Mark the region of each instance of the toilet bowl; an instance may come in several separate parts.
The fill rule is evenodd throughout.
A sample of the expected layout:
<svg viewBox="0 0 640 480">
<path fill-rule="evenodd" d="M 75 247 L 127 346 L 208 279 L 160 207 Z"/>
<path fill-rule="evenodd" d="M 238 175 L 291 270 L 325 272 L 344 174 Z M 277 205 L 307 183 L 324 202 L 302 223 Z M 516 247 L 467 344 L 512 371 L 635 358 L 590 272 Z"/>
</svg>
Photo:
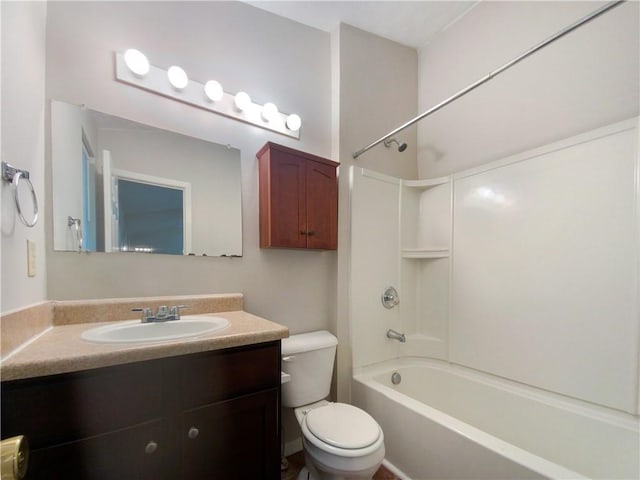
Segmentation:
<svg viewBox="0 0 640 480">
<path fill-rule="evenodd" d="M 307 469 L 312 476 L 299 476 L 299 478 L 312 480 L 355 479 L 370 480 L 380 466 L 385 454 L 383 433 L 376 421 L 363 410 L 347 404 L 322 401 L 309 406 L 294 409 L 303 434 L 303 444 Z"/>
<path fill-rule="evenodd" d="M 297 480 L 370 480 L 381 464 L 385 453 L 383 432 L 379 425 L 369 414 L 355 406 L 323 400 L 329 393 L 337 340 L 333 335 L 325 331 L 290 336 L 282 341 L 282 370 L 292 378 L 282 386 L 282 406 L 293 408 L 302 432 L 305 457 L 305 467 L 300 473 Z"/>
</svg>

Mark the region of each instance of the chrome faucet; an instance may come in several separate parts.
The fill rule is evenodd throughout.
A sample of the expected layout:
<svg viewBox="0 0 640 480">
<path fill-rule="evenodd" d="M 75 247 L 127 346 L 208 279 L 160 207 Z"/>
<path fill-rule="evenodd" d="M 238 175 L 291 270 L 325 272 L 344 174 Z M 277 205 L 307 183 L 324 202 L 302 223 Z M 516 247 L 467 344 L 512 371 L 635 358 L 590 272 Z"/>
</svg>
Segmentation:
<svg viewBox="0 0 640 480">
<path fill-rule="evenodd" d="M 171 321 L 180 319 L 180 310 L 189 306 L 185 305 L 180 305 L 168 307 L 163 305 L 158 307 L 157 312 L 154 316 L 151 309 L 147 307 L 141 308 L 133 308 L 132 311 L 137 311 L 142 312 L 141 322 L 144 323 L 160 322 Z"/>
<path fill-rule="evenodd" d="M 162 321 L 176 319 L 174 318 L 170 318 L 169 309 L 167 306 L 163 305 L 158 307 L 157 311 L 155 316 L 157 320 Z"/>
<path fill-rule="evenodd" d="M 396 331 L 392 329 L 388 329 L 390 330 L 387 330 L 386 335 L 388 338 L 400 341 L 401 343 L 405 343 L 406 342 L 406 338 L 404 333 L 401 333 Z"/>
</svg>

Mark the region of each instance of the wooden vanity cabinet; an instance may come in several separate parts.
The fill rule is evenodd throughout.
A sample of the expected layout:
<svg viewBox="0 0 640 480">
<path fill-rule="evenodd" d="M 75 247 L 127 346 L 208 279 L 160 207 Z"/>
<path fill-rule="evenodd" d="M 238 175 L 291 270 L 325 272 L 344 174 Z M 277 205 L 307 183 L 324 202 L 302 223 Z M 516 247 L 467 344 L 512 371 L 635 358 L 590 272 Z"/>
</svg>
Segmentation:
<svg viewBox="0 0 640 480">
<path fill-rule="evenodd" d="M 256 156 L 259 162 L 260 216 L 260 248 L 301 248 L 335 250 L 337 246 L 337 220 L 338 208 L 337 162 L 269 142 L 260 149 Z"/>
<path fill-rule="evenodd" d="M 77 372 L 2 383 L 1 421 L 3 438 L 24 433 L 32 446 L 27 479 L 150 479 L 255 479 L 274 480 L 280 478 L 280 436 L 279 423 L 280 389 L 280 341 Z"/>
</svg>

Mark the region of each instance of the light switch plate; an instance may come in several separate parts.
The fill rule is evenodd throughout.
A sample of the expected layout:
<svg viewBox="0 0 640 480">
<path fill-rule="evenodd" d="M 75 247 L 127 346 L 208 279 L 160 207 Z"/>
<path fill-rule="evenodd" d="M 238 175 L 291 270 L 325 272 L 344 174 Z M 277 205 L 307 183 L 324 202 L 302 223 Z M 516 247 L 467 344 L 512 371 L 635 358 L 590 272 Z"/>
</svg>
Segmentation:
<svg viewBox="0 0 640 480">
<path fill-rule="evenodd" d="M 36 273 L 36 243 L 27 239 L 27 272 L 29 277 L 35 277 Z"/>
</svg>

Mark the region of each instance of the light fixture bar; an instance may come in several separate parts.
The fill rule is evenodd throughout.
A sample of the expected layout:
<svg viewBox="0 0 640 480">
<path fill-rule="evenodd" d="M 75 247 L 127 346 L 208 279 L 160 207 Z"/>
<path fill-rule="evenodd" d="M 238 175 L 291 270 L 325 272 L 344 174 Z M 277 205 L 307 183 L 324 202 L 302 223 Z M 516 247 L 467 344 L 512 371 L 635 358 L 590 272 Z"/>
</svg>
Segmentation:
<svg viewBox="0 0 640 480">
<path fill-rule="evenodd" d="M 267 121 L 262 116 L 263 106 L 252 102 L 241 112 L 234 103 L 235 96 L 223 91 L 221 99 L 214 102 L 209 99 L 205 92 L 205 85 L 189 78 L 187 87 L 179 90 L 173 87 L 168 80 L 166 70 L 150 65 L 148 73 L 142 77 L 134 74 L 126 65 L 123 54 L 116 52 L 116 77 L 118 81 L 209 111 L 265 129 L 273 131 L 292 138 L 299 139 L 300 130 L 291 130 L 287 125 L 287 119 L 289 115 L 274 111 Z"/>
</svg>

